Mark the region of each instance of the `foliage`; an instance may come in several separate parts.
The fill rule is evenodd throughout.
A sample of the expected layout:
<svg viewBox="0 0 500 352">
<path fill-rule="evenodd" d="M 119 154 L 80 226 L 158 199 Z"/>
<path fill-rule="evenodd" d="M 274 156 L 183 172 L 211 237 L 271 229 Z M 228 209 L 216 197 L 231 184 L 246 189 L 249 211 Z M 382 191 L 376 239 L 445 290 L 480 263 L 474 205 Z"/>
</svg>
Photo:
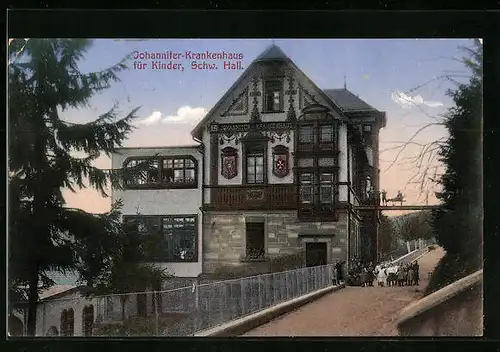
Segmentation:
<svg viewBox="0 0 500 352">
<path fill-rule="evenodd" d="M 301 251 L 297 253 L 283 254 L 276 256 L 271 257 L 269 260 L 269 272 L 272 273 L 285 271 L 290 270 L 298 269 L 304 267 L 305 260 L 304 255 Z"/>
<path fill-rule="evenodd" d="M 266 257 L 264 262 L 250 261 L 237 266 L 232 265 L 220 266 L 216 267 L 213 273 L 209 274 L 204 274 L 200 277 L 202 281 L 215 281 L 228 280 L 242 278 L 250 276 L 281 272 L 291 270 L 302 268 L 305 262 L 303 252 L 297 253 L 281 254 L 276 256 Z"/>
<path fill-rule="evenodd" d="M 454 90 L 448 92 L 455 104 L 447 113 L 445 123 L 450 136 L 445 145 L 441 147 L 439 155 L 447 170 L 438 181 L 443 190 L 435 195 L 443 204 L 433 212 L 433 226 L 438 243 L 446 250 L 447 254 L 440 263 L 431 282 L 431 289 L 441 287 L 482 267 L 482 192 L 481 188 L 482 170 L 482 151 L 481 141 L 482 119 L 482 76 L 483 54 L 482 44 L 477 39 L 472 48 L 464 48 L 468 55 L 463 59 L 464 65 L 470 69 L 472 76 L 466 84 L 461 84 Z"/>
<path fill-rule="evenodd" d="M 125 222 L 122 226 L 122 231 L 120 232 L 116 247 L 109 251 L 109 259 L 106 267 L 100 269 L 100 273 L 92 280 L 92 284 L 88 293 L 90 295 L 100 295 L 120 293 L 141 292 L 148 289 L 161 290 L 162 282 L 172 276 L 167 271 L 167 270 L 147 262 L 153 252 L 153 248 L 159 247 L 158 239 L 150 236 L 145 237 L 133 223 Z M 125 301 L 128 295 L 123 295 Z"/>
<path fill-rule="evenodd" d="M 65 121 L 64 117 L 70 109 L 88 108 L 90 99 L 119 81 L 118 74 L 126 69 L 126 59 L 111 67 L 100 72 L 82 73 L 77 66 L 93 43 L 89 39 L 15 39 L 9 42 L 8 88 L 9 140 L 9 279 L 13 287 L 26 288 L 30 304 L 28 316 L 28 334 L 34 335 L 36 320 L 36 305 L 39 290 L 55 284 L 47 274 L 52 271 L 78 271 L 81 281 L 91 284 L 103 268 L 109 267 L 109 254 L 121 240 L 120 205 L 115 203 L 110 212 L 103 214 L 92 214 L 81 210 L 66 207 L 62 192 L 64 188 L 73 191 L 88 187 L 98 190 L 104 196 L 109 185 L 115 188 L 122 188 L 125 175 L 122 170 L 104 170 L 93 166 L 94 161 L 102 155 L 108 156 L 120 146 L 132 130 L 131 123 L 136 116 L 137 108 L 120 118 L 116 106 L 89 123 L 79 124 Z M 126 172 L 132 175 L 143 175 L 151 166 L 141 165 Z"/>
<path fill-rule="evenodd" d="M 396 232 L 395 226 L 393 222 L 389 217 L 382 214 L 381 217 L 381 221 L 379 229 L 379 249 L 381 253 L 386 253 L 390 252 L 393 248 L 394 240 L 395 240 Z"/>
<path fill-rule="evenodd" d="M 121 337 L 126 336 L 156 336 L 157 327 L 156 324 L 156 317 L 154 316 L 140 317 L 132 317 L 128 319 L 123 323 L 105 324 L 96 327 L 94 334 L 96 336 Z M 183 314 L 164 314 L 159 316 L 158 321 L 158 329 L 159 335 L 177 336 L 186 336 L 186 329 L 192 330 L 192 326 L 191 321 L 187 315 Z"/>
<path fill-rule="evenodd" d="M 421 211 L 402 216 L 399 222 L 398 230 L 401 238 L 406 241 L 413 241 L 419 239 L 429 239 L 433 237 L 433 231 L 431 225 L 431 214 L 426 211 Z"/>
</svg>

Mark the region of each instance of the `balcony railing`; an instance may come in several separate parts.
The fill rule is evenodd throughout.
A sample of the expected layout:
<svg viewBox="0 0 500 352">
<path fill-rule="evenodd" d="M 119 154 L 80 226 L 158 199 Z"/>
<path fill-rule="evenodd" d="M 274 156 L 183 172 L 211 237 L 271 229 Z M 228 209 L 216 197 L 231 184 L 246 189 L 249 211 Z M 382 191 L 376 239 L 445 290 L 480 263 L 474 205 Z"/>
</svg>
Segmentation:
<svg viewBox="0 0 500 352">
<path fill-rule="evenodd" d="M 291 184 L 289 185 L 253 185 L 215 186 L 209 187 L 210 191 L 210 203 L 203 206 L 208 210 L 246 210 L 250 209 L 267 210 L 272 210 L 276 209 L 280 210 L 297 209 L 297 190 L 296 185 Z"/>
</svg>

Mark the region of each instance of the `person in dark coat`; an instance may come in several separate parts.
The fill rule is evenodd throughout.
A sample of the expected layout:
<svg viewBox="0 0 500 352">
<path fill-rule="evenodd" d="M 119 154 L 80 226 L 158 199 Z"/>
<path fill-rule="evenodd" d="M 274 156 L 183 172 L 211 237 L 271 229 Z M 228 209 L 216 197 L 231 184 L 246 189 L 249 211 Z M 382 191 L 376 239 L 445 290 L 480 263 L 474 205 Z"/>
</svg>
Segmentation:
<svg viewBox="0 0 500 352">
<path fill-rule="evenodd" d="M 362 268 L 360 276 L 360 279 L 361 287 L 367 287 L 368 285 L 368 273 L 367 268 Z"/>
<path fill-rule="evenodd" d="M 344 281 L 343 271 L 342 264 L 338 259 L 335 265 L 335 269 L 337 273 L 338 282 L 341 283 Z"/>
<path fill-rule="evenodd" d="M 419 285 L 419 268 L 418 261 L 415 261 L 414 266 L 415 283 L 417 285 Z"/>
</svg>

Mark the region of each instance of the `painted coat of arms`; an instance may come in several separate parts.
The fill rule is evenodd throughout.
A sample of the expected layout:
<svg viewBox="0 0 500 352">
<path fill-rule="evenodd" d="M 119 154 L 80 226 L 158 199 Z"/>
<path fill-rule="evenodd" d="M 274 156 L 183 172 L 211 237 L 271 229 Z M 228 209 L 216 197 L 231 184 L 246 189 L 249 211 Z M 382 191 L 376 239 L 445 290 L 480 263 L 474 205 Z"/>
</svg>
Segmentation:
<svg viewBox="0 0 500 352">
<path fill-rule="evenodd" d="M 224 155 L 222 158 L 222 168 L 221 175 L 227 179 L 231 179 L 237 176 L 237 155 Z"/>
<path fill-rule="evenodd" d="M 287 155 L 275 155 L 274 162 L 274 173 L 276 176 L 282 178 L 289 174 L 288 159 Z"/>
</svg>

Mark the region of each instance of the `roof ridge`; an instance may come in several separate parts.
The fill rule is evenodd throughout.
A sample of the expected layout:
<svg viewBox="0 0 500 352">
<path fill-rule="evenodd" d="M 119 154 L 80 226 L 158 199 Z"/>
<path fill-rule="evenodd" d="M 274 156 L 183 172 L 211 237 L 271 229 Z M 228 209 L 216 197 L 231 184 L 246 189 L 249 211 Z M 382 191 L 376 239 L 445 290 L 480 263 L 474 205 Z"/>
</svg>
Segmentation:
<svg viewBox="0 0 500 352">
<path fill-rule="evenodd" d="M 290 59 L 283 51 L 279 46 L 273 43 L 269 46 L 259 55 L 257 57 L 254 61 L 266 60 L 279 59 Z"/>
</svg>

